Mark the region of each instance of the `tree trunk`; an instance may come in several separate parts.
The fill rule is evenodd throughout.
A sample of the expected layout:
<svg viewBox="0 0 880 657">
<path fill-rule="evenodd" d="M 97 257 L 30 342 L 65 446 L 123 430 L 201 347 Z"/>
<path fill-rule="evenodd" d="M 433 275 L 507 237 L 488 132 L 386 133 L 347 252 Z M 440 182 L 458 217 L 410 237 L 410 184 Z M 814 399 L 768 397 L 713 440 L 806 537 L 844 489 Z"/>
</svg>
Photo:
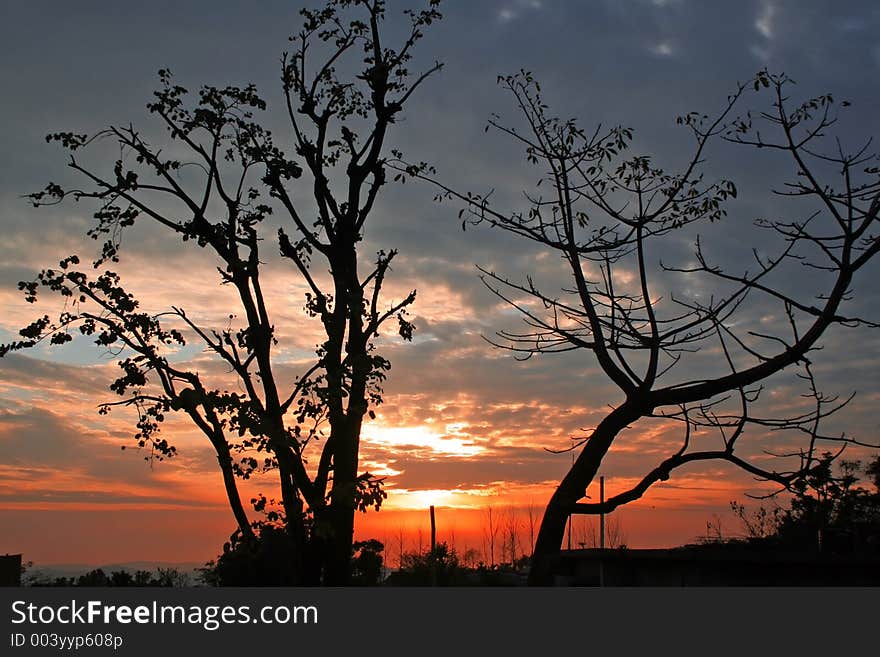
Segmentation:
<svg viewBox="0 0 880 657">
<path fill-rule="evenodd" d="M 351 557 L 353 538 L 354 512 L 353 507 L 339 505 L 332 509 L 331 518 L 332 535 L 325 541 L 324 570 L 324 585 L 331 586 L 349 586 L 351 581 Z"/>
<path fill-rule="evenodd" d="M 346 586 L 350 584 L 350 577 L 354 521 L 359 439 L 361 421 L 359 417 L 355 418 L 348 416 L 336 436 L 332 438 L 334 445 L 333 485 L 331 491 L 331 501 L 329 509 L 329 533 L 326 544 L 324 584 L 331 586 Z"/>
<path fill-rule="evenodd" d="M 568 513 L 560 499 L 560 488 L 557 488 L 546 508 L 544 513 L 534 548 L 528 582 L 529 586 L 551 586 L 553 582 L 553 576 L 568 517 Z"/>
<path fill-rule="evenodd" d="M 603 459 L 617 435 L 629 424 L 651 410 L 634 400 L 628 400 L 605 417 L 593 432 L 577 459 L 559 485 L 547 505 L 536 540 L 528 582 L 530 586 L 549 586 L 553 584 L 553 574 L 557 565 L 566 525 L 573 504 L 585 495 L 588 487 L 595 477 Z"/>
<path fill-rule="evenodd" d="M 221 470 L 228 501 L 232 512 L 234 516 L 240 532 L 245 539 L 249 540 L 254 538 L 253 531 L 241 500 L 237 486 L 237 482 L 232 467 L 232 458 L 228 448 L 224 442 L 223 447 L 218 448 L 218 460 Z"/>
</svg>

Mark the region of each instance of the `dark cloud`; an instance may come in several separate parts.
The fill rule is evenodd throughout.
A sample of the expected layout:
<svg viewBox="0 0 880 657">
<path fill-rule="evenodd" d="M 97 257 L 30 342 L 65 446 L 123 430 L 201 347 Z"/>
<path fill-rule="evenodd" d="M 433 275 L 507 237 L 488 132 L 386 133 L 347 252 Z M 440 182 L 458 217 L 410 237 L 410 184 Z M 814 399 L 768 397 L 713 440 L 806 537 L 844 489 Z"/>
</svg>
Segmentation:
<svg viewBox="0 0 880 657">
<path fill-rule="evenodd" d="M 27 503 L 35 505 L 44 504 L 84 504 L 114 506 L 119 505 L 129 505 L 140 507 L 151 505 L 156 505 L 193 508 L 217 508 L 216 504 L 198 500 L 187 500 L 179 497 L 154 494 L 137 495 L 127 494 L 121 494 L 109 488 L 105 490 L 91 491 L 63 490 L 46 490 L 22 492 L 0 489 L 0 504 L 6 505 Z"/>
<path fill-rule="evenodd" d="M 27 389 L 43 390 L 47 392 L 54 390 L 73 391 L 84 398 L 92 398 L 96 395 L 105 395 L 109 397 L 108 386 L 115 372 L 107 367 L 97 366 L 87 367 L 55 362 L 18 354 L 7 354 L 0 363 L 0 370 L 3 374 L 3 382 L 8 385 L 13 385 Z"/>
<path fill-rule="evenodd" d="M 452 457 L 432 458 L 419 455 L 411 458 L 405 456 L 394 458 L 389 462 L 389 466 L 403 473 L 389 478 L 389 482 L 396 487 L 412 490 L 427 489 L 470 489 L 488 485 L 494 482 L 514 480 L 522 484 L 538 484 L 559 479 L 565 472 L 571 460 L 566 456 L 550 454 L 541 450 L 509 448 L 479 454 L 476 458 Z"/>
</svg>

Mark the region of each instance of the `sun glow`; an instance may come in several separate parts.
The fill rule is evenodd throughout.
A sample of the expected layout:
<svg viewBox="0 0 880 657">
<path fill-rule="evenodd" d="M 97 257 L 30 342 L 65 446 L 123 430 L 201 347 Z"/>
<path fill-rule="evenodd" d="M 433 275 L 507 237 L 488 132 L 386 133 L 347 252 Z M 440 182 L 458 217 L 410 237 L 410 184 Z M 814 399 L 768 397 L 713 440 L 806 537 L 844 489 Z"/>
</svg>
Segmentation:
<svg viewBox="0 0 880 657">
<path fill-rule="evenodd" d="M 370 426 L 364 429 L 363 439 L 366 443 L 387 448 L 415 448 L 424 450 L 438 456 L 452 456 L 467 457 L 477 455 L 484 451 L 484 447 L 476 443 L 474 439 L 461 431 L 463 427 L 458 424 L 446 426 L 447 432 L 442 434 L 428 427 L 422 426 L 400 427 Z"/>
<path fill-rule="evenodd" d="M 485 492 L 478 490 L 432 489 L 419 490 L 397 489 L 389 489 L 387 507 L 394 509 L 426 509 L 431 506 L 440 507 L 469 508 L 481 508 L 485 501 Z"/>
</svg>

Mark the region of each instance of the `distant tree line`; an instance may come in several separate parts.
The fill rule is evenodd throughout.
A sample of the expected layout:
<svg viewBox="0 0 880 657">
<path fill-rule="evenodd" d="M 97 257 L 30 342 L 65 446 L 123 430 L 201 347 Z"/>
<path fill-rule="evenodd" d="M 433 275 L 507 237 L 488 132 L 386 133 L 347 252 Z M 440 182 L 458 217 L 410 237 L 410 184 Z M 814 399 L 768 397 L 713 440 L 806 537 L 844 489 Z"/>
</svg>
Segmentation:
<svg viewBox="0 0 880 657">
<path fill-rule="evenodd" d="M 132 572 L 123 569 L 107 572 L 100 568 L 94 569 L 77 576 L 53 576 L 42 574 L 38 572 L 29 573 L 26 567 L 22 582 L 25 586 L 42 587 L 127 587 L 131 586 L 144 587 L 185 587 L 192 586 L 194 580 L 190 575 L 175 568 L 159 568 L 155 571 L 139 570 Z"/>
</svg>

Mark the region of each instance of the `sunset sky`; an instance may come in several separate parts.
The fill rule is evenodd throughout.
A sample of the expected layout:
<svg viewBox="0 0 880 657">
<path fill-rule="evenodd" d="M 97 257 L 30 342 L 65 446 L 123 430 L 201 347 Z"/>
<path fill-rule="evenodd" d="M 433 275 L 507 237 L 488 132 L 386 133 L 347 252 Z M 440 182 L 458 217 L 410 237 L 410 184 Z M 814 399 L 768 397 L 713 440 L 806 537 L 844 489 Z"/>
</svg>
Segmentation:
<svg viewBox="0 0 880 657">
<path fill-rule="evenodd" d="M 431 162 L 441 179 L 461 191 L 494 192 L 497 205 L 516 211 L 539 175 L 514 143 L 484 127 L 491 112 L 515 124 L 516 111 L 495 78 L 524 68 L 533 71 L 554 111 L 585 126 L 622 124 L 635 129 L 634 149 L 673 169 L 685 163 L 691 143 L 674 118 L 691 110 L 718 112 L 730 91 L 765 66 L 795 78 L 798 98 L 829 92 L 851 102 L 838 132 L 849 148 L 880 131 L 880 9 L 875 2 L 638 0 L 450 0 L 441 7 L 444 17 L 420 43 L 413 69 L 446 63 L 411 99 L 390 140 L 413 160 Z M 596 424 L 620 396 L 585 351 L 543 356 L 522 363 L 482 339 L 519 325 L 518 315 L 482 286 L 476 265 L 522 280 L 527 273 L 566 285 L 565 271 L 559 258 L 485 226 L 462 230 L 455 202 L 434 203 L 434 189 L 414 182 L 386 187 L 369 220 L 363 254 L 398 248 L 385 298 L 398 299 L 417 288 L 412 344 L 386 334 L 377 345 L 392 363 L 383 403 L 363 430 L 362 469 L 387 476 L 388 499 L 381 512 L 357 516 L 357 535 L 385 540 L 394 563 L 401 541 L 408 550 L 427 540 L 429 504 L 438 506 L 438 539 L 481 551 L 490 506 L 496 523 L 515 518 L 523 551 L 529 539 L 529 509 L 536 519 L 572 456 L 553 453 Z M 160 68 L 170 68 L 184 87 L 255 83 L 270 106 L 264 118 L 280 142 L 285 134 L 278 61 L 299 23 L 299 1 L 53 2 L 6 3 L 0 23 L 2 104 L 0 168 L 0 342 L 7 342 L 38 315 L 58 313 L 62 301 L 47 295 L 35 306 L 25 303 L 16 285 L 73 252 L 91 261 L 100 245 L 86 238 L 93 207 L 84 202 L 34 210 L 21 196 L 52 182 L 75 184 L 63 151 L 43 138 L 50 131 L 90 132 L 129 122 L 158 138 L 163 134 L 147 110 Z M 100 417 L 96 406 L 110 397 L 117 359 L 82 338 L 62 348 L 41 347 L 0 359 L 0 553 L 19 553 L 39 564 L 136 561 L 203 561 L 213 558 L 234 528 L 212 450 L 188 423 L 172 417 L 162 431 L 180 450 L 174 460 L 150 464 L 133 445 L 133 416 L 123 409 Z M 707 533 L 707 522 L 720 523 L 725 535 L 742 531 L 728 503 L 770 489 L 730 465 L 706 464 L 680 470 L 638 502 L 613 514 L 629 547 L 677 546 Z M 118 270 L 145 308 L 158 312 L 179 305 L 209 326 L 224 328 L 233 300 L 219 285 L 210 255 L 144 224 L 127 233 Z M 706 177 L 730 177 L 741 189 L 723 221 L 699 229 L 704 244 L 717 261 L 735 266 L 764 237 L 751 226 L 754 218 L 797 216 L 804 210 L 770 193 L 792 177 L 788 161 L 729 144 L 709 150 Z M 858 395 L 828 426 L 869 442 L 878 438 L 880 332 L 850 328 L 829 333 L 815 359 L 818 384 L 827 393 Z M 268 255 L 264 279 L 281 341 L 277 367 L 292 377 L 306 368 L 321 328 L 303 318 L 303 286 L 290 265 Z M 676 448 L 679 428 L 654 420 L 623 434 L 602 467 L 608 496 L 623 490 Z M 880 321 L 880 288 L 877 264 L 856 281 L 849 313 Z M 769 409 L 796 409 L 801 390 L 788 374 L 766 383 L 765 398 Z M 649 254 L 655 263 L 688 261 L 696 230 Z M 222 378 L 222 369 L 195 346 L 177 354 L 207 375 Z M 754 433 L 745 445 L 752 455 L 794 444 Z M 787 288 L 810 300 L 816 276 L 804 275 L 785 280 Z M 244 496 L 273 491 L 270 477 L 243 486 Z M 389 35 L 397 28 L 396 9 L 417 4 L 389 1 Z M 574 541 L 588 541 L 585 521 L 578 521 Z M 668 282 L 674 293 L 700 281 Z M 752 93 L 746 102 L 764 108 L 767 99 Z M 91 165 L 110 171 L 112 160 L 92 159 Z M 772 324 L 780 318 L 754 315 L 750 320 Z"/>
</svg>

